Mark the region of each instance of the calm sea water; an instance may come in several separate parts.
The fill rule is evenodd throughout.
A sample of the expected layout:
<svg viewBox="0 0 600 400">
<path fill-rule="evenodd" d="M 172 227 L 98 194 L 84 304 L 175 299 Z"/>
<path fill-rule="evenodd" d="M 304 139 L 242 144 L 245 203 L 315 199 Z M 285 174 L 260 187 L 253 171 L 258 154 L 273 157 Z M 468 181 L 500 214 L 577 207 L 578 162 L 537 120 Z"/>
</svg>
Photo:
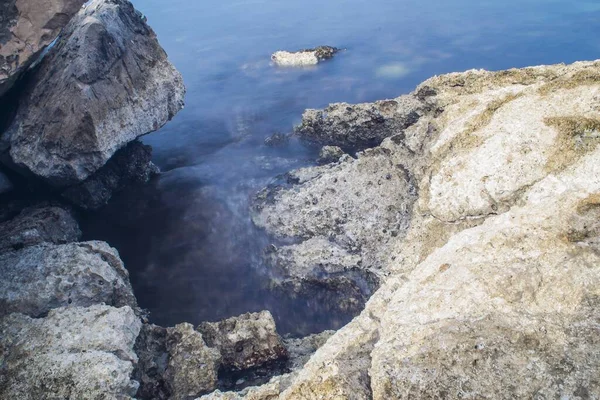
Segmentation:
<svg viewBox="0 0 600 400">
<path fill-rule="evenodd" d="M 165 173 L 145 187 L 130 188 L 85 223 L 86 238 L 106 239 L 122 253 L 141 306 L 151 311 L 151 321 L 164 325 L 220 319 L 245 312 L 271 309 L 282 331 L 299 334 L 341 327 L 351 316 L 333 315 L 310 299 L 290 299 L 264 288 L 266 270 L 261 266 L 260 253 L 270 240 L 250 223 L 248 207 L 251 196 L 282 172 L 312 163 L 315 155 L 297 143 L 278 149 L 265 148 L 263 140 L 275 132 L 290 132 L 305 108 L 321 108 L 334 101 L 361 102 L 393 97 L 410 91 L 420 82 L 432 75 L 475 68 L 499 69 L 600 58 L 600 3 L 596 0 L 430 0 L 426 2 L 402 0 L 256 0 L 238 1 L 206 0 L 132 0 L 148 19 L 173 62 L 182 73 L 188 90 L 186 108 L 163 129 L 144 138 L 154 149 L 154 160 Z M 270 54 L 279 49 L 293 50 L 326 44 L 348 49 L 336 58 L 315 68 L 281 69 L 270 65 Z"/>
</svg>

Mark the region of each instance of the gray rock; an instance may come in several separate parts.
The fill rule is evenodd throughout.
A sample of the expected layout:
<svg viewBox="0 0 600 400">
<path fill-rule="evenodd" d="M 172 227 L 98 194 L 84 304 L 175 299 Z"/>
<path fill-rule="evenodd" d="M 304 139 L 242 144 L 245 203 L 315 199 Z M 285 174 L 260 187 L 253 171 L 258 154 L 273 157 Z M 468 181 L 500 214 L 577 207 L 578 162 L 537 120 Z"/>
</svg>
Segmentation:
<svg viewBox="0 0 600 400">
<path fill-rule="evenodd" d="M 136 309 L 136 301 L 129 282 L 128 273 L 119 257 L 117 251 L 103 242 L 85 242 L 60 245 L 45 244 L 34 246 L 0 255 L 0 316 L 15 312 L 37 317 L 42 316 L 52 309 L 65 306 L 77 307 L 103 303 L 118 307 L 126 305 Z"/>
<path fill-rule="evenodd" d="M 31 172 L 55 187 L 65 187 L 84 181 L 106 163 L 118 149 L 140 136 L 158 129 L 169 120 L 182 108 L 185 90 L 181 76 L 167 59 L 167 55 L 160 46 L 153 31 L 127 0 L 92 0 L 67 25 L 58 41 L 31 76 L 29 85 L 22 97 L 17 115 L 2 139 L 3 151 L 9 150 L 10 157 L 17 168 Z"/>
<path fill-rule="evenodd" d="M 24 209 L 20 214 L 11 220 L 0 224 L 0 253 L 11 250 L 18 250 L 25 247 L 46 243 L 61 244 L 78 241 L 81 236 L 81 232 L 78 225 L 71 212 L 63 208 L 59 207 L 47 206 L 49 207 L 33 207 Z"/>
<path fill-rule="evenodd" d="M 0 171 L 0 194 L 6 193 L 9 192 L 13 190 L 13 185 L 9 179 L 5 174 Z"/>
<path fill-rule="evenodd" d="M 78 11 L 85 0 L 56 0 L 50 1 L 28 0 L 4 0 L 0 5 L 0 97 L 6 92 L 18 78 L 40 55 L 43 51 L 57 36 L 61 30 L 69 21 L 72 16 Z"/>
<path fill-rule="evenodd" d="M 315 65 L 323 61 L 333 58 L 334 55 L 341 50 L 330 46 L 320 46 L 312 49 L 304 49 L 296 52 L 278 51 L 272 54 L 271 59 L 277 65 L 285 67 L 294 67 Z"/>
<path fill-rule="evenodd" d="M 136 397 L 141 399 L 168 400 L 171 396 L 171 391 L 166 379 L 166 372 L 169 360 L 169 354 L 167 350 L 167 328 L 149 324 L 144 324 L 142 327 L 134 348 L 139 360 L 135 368 L 133 376 L 136 381 L 140 384 Z"/>
<path fill-rule="evenodd" d="M 201 333 L 195 331 L 191 324 L 184 323 L 167 329 L 167 350 L 170 356 L 165 376 L 173 400 L 185 400 L 205 394 L 216 389 L 218 368 L 221 357 L 218 351 L 207 346 Z"/>
<path fill-rule="evenodd" d="M 399 134 L 418 121 L 422 114 L 429 109 L 429 105 L 416 96 L 410 95 L 405 95 L 392 100 L 386 100 L 377 102 L 352 105 L 345 103 L 333 103 L 323 110 L 308 109 L 304 112 L 301 125 L 295 128 L 295 134 L 305 141 L 318 145 L 338 146 L 349 151 L 356 151 L 378 146 L 385 138 Z"/>
<path fill-rule="evenodd" d="M 317 164 L 324 165 L 336 162 L 345 154 L 341 148 L 337 146 L 324 146 L 320 151 L 317 161 Z"/>
<path fill-rule="evenodd" d="M 243 370 L 259 366 L 272 361 L 287 358 L 287 352 L 277 332 L 274 320 L 269 311 L 263 311 L 259 313 L 249 313 L 214 323 L 204 322 L 198 328 L 210 347 L 215 347 L 220 351 L 222 358 L 222 365 L 225 369 L 234 370 Z"/>
<path fill-rule="evenodd" d="M 151 162 L 152 148 L 138 141 L 134 141 L 118 151 L 108 162 L 93 175 L 80 184 L 71 187 L 63 192 L 62 196 L 74 204 L 86 210 L 96 210 L 107 204 L 111 197 L 116 193 L 131 185 L 148 182 L 153 175 L 159 173 L 158 167 Z"/>
<path fill-rule="evenodd" d="M 63 308 L 50 311 L 47 317 L 36 319 L 20 314 L 11 314 L 0 321 L 0 398 L 26 400 L 51 399 L 129 399 L 134 398 L 138 383 L 130 379 L 137 358 L 132 348 L 142 324 L 130 307 L 117 308 L 98 305 L 87 308 Z"/>
<path fill-rule="evenodd" d="M 288 338 L 283 340 L 284 343 L 288 351 L 289 357 L 289 368 L 294 371 L 302 368 L 314 353 L 322 346 L 326 343 L 329 338 L 335 334 L 335 331 L 328 330 L 317 334 L 313 334 L 302 338 Z"/>
<path fill-rule="evenodd" d="M 264 144 L 269 147 L 279 147 L 288 144 L 289 140 L 289 136 L 281 133 L 274 133 L 274 134 L 270 136 L 265 139 Z"/>
</svg>

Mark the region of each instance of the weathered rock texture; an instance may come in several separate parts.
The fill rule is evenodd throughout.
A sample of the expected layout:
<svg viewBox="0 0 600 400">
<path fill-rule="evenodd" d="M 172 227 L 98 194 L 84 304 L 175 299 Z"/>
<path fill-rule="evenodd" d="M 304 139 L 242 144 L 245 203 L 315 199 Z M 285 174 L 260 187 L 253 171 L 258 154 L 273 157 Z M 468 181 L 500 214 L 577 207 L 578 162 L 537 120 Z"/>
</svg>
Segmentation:
<svg viewBox="0 0 600 400">
<path fill-rule="evenodd" d="M 136 341 L 134 349 L 139 359 L 133 374 L 134 379 L 140 384 L 136 397 L 142 399 L 166 400 L 171 397 L 171 390 L 167 382 L 165 374 L 168 366 L 169 356 L 167 348 L 167 328 L 149 324 L 144 324 Z"/>
<path fill-rule="evenodd" d="M 311 49 L 306 49 L 294 52 L 282 51 L 278 51 L 272 54 L 271 59 L 277 65 L 285 67 L 297 67 L 315 65 L 323 61 L 333 58 L 334 55 L 341 50 L 330 46 L 321 46 Z"/>
<path fill-rule="evenodd" d="M 61 194 L 72 203 L 86 210 L 96 210 L 107 204 L 113 194 L 120 191 L 129 186 L 148 182 L 152 176 L 159 173 L 159 169 L 151 162 L 152 148 L 137 141 L 130 143 L 125 147 L 116 152 L 114 156 L 101 168 L 97 172 L 80 184 L 70 187 Z"/>
<path fill-rule="evenodd" d="M 0 97 L 4 94 L 27 68 L 40 56 L 42 52 L 57 36 L 63 27 L 68 23 L 70 18 L 80 9 L 85 0 L 4 0 L 0 6 Z"/>
<path fill-rule="evenodd" d="M 197 332 L 191 324 L 185 323 L 167 329 L 167 351 L 170 355 L 165 375 L 171 394 L 171 399 L 178 400 L 186 400 L 216 390 L 218 369 L 221 358 L 218 350 L 208 347 L 205 342 L 201 333 Z"/>
<path fill-rule="evenodd" d="M 399 97 L 395 99 L 354 105 L 343 103 L 332 104 L 323 110 L 317 110 L 309 109 L 304 112 L 301 125 L 295 128 L 295 134 L 305 141 L 319 145 L 337 146 L 350 151 L 355 151 L 377 146 L 386 138 L 395 135 L 402 134 L 405 129 L 415 124 L 424 113 L 431 112 L 431 105 L 424 101 L 422 95 L 412 94 Z"/>
<path fill-rule="evenodd" d="M 53 308 L 72 306 L 87 306 L 103 303 L 117 307 L 126 306 L 136 307 L 136 301 L 129 282 L 128 273 L 115 250 L 103 242 L 85 242 L 60 245 L 43 244 L 5 253 L 0 255 L 0 317 L 10 313 L 16 312 L 35 317 L 43 316 Z"/>
<path fill-rule="evenodd" d="M 22 96 L 16 117 L 3 138 L 3 146 L 16 166 L 33 173 L 52 185 L 62 187 L 78 183 L 86 179 L 106 163 L 114 153 L 129 142 L 142 135 L 158 129 L 175 115 L 183 106 L 184 88 L 181 76 L 169 62 L 154 33 L 146 24 L 143 18 L 127 0 L 93 0 L 71 20 L 58 41 L 31 76 L 26 93 Z"/>
<path fill-rule="evenodd" d="M 222 358 L 221 364 L 223 368 L 233 370 L 243 370 L 258 366 L 273 361 L 287 358 L 287 351 L 281 339 L 277 333 L 275 323 L 271 314 L 266 310 L 259 313 L 249 313 L 214 323 L 203 322 L 198 328 L 208 345 L 214 347 L 220 351 Z"/>
<path fill-rule="evenodd" d="M 44 243 L 63 244 L 77 241 L 81 236 L 81 232 L 78 225 L 70 211 L 60 207 L 52 206 L 31 207 L 24 209 L 18 216 L 6 222 L 0 223 L 0 253 L 12 250 L 18 250 L 30 246 Z"/>
<path fill-rule="evenodd" d="M 317 164 L 322 165 L 333 163 L 338 161 L 345 153 L 340 147 L 336 146 L 325 146 L 320 150 L 317 162 Z"/>
<path fill-rule="evenodd" d="M 98 305 L 87 308 L 62 308 L 50 311 L 47 317 L 36 320 L 21 314 L 12 314 L 0 320 L 0 398 L 29 400 L 48 399 L 130 399 L 135 396 L 138 384 L 130 379 L 137 358 L 132 349 L 141 324 L 130 307 L 117 308 Z"/>
<path fill-rule="evenodd" d="M 600 227 L 600 61 L 495 72 L 471 71 L 435 77 L 422 84 L 415 93 L 433 106 L 419 121 L 373 150 L 383 165 L 404 165 L 415 186 L 416 200 L 402 219 L 408 228 L 385 245 L 384 255 L 378 245 L 361 256 L 366 260 L 378 253 L 384 282 L 361 314 L 327 341 L 288 385 L 253 388 L 251 399 L 338 399 L 453 398 L 502 399 L 527 398 L 600 398 L 600 334 Z M 257 220 L 275 234 L 304 237 L 311 226 L 329 233 L 329 204 L 318 199 L 324 189 L 314 183 L 339 180 L 334 167 L 272 197 Z M 398 190 L 385 179 L 379 193 L 356 202 L 357 217 L 373 236 L 386 224 L 380 214 L 371 221 L 369 215 Z M 357 187 L 369 176 L 375 182 L 382 169 L 360 172 L 356 167 L 373 156 L 346 161 L 348 186 Z M 211 398 L 238 398 L 236 394 L 216 394 Z"/>
</svg>

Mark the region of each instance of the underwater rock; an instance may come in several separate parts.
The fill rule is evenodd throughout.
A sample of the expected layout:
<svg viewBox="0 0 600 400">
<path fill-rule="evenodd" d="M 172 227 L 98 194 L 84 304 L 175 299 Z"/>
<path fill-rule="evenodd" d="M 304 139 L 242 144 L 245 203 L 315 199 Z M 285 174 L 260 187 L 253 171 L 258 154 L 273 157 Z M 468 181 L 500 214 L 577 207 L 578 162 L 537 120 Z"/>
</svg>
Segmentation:
<svg viewBox="0 0 600 400">
<path fill-rule="evenodd" d="M 55 187 L 71 186 L 85 180 L 104 165 L 115 152 L 138 137 L 158 129 L 168 121 L 182 108 L 185 90 L 181 76 L 168 60 L 166 54 L 157 41 L 155 33 L 127 0 L 93 0 L 71 19 L 55 45 L 28 79 L 27 87 L 19 100 L 20 104 L 15 119 L 1 138 L 0 150 L 9 154 L 15 168 L 23 172 L 29 171 Z"/>
<path fill-rule="evenodd" d="M 295 67 L 315 65 L 323 61 L 333 58 L 335 54 L 341 50 L 334 47 L 328 46 L 320 46 L 312 49 L 306 49 L 294 52 L 282 51 L 278 51 L 272 54 L 271 59 L 276 65 L 287 67 Z"/>
<path fill-rule="evenodd" d="M 43 318 L 34 319 L 21 314 L 12 314 L 0 320 L 0 358 L 2 362 L 0 369 L 0 398 L 29 400 L 50 399 L 133 399 L 137 390 L 137 382 L 131 380 L 131 374 L 137 358 L 132 348 L 142 323 L 130 307 L 114 308 L 103 304 L 90 307 L 74 307 L 55 309 Z"/>
<path fill-rule="evenodd" d="M 45 48 L 54 41 L 62 29 L 74 14 L 78 12 L 85 0 L 56 0 L 50 1 L 28 0 L 3 0 L 0 6 L 0 96 L 4 95 L 11 87 L 21 74 L 37 60 Z"/>
<path fill-rule="evenodd" d="M 82 183 L 70 187 L 62 193 L 63 197 L 78 206 L 86 210 L 96 210 L 106 205 L 112 196 L 116 193 L 131 185 L 147 183 L 152 176 L 160 172 L 157 166 L 151 162 L 152 148 L 136 140 L 130 143 L 125 147 L 116 152 L 106 164 Z"/>
<path fill-rule="evenodd" d="M 0 194 L 8 193 L 9 192 L 13 190 L 13 185 L 9 179 L 5 174 L 0 171 Z"/>
<path fill-rule="evenodd" d="M 270 136 L 265 139 L 264 144 L 269 147 L 280 147 L 285 145 L 288 144 L 289 140 L 289 136 L 281 133 L 274 133 L 274 134 Z"/>
<path fill-rule="evenodd" d="M 277 331 L 272 315 L 267 310 L 259 313 L 249 313 L 214 323 L 206 322 L 199 325 L 198 329 L 210 347 L 215 347 L 220 351 L 222 358 L 221 364 L 224 369 L 233 370 L 244 370 L 262 365 L 269 362 L 282 359 L 287 359 L 287 351 Z"/>
<path fill-rule="evenodd" d="M 51 206 L 46 207 L 41 206 L 39 207 L 30 207 L 25 209 L 16 217 L 6 222 L 0 223 L 0 253 L 12 250 L 18 250 L 30 246 L 44 243 L 63 244 L 77 241 L 82 236 L 77 222 L 70 211 L 61 207 Z"/>
<path fill-rule="evenodd" d="M 137 310 L 136 301 L 128 277 L 128 273 L 118 255 L 117 251 L 103 242 L 85 242 L 59 245 L 45 244 L 27 247 L 21 250 L 0 254 L 0 316 L 15 312 L 35 317 L 41 317 L 54 308 L 87 306 L 104 303 L 116 307 L 129 306 Z"/>
</svg>

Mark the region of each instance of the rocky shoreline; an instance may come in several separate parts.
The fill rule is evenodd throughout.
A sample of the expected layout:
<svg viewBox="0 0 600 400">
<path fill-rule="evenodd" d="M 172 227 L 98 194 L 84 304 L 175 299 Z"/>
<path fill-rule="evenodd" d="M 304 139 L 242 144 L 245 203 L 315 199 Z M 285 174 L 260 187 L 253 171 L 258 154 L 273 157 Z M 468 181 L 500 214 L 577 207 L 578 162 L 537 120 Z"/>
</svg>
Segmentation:
<svg viewBox="0 0 600 400">
<path fill-rule="evenodd" d="M 184 83 L 143 18 L 127 0 L 57 1 L 55 10 L 41 10 L 12 1 L 0 9 L 0 94 L 15 103 L 0 114 L 0 358 L 0 398 L 195 399 L 248 399 L 533 398 L 600 398 L 599 296 L 600 292 L 600 61 L 493 72 L 477 70 L 432 77 L 411 93 L 394 99 L 362 104 L 332 104 L 324 110 L 307 110 L 293 134 L 310 145 L 322 148 L 317 166 L 290 171 L 282 181 L 262 190 L 254 199 L 253 222 L 271 236 L 273 243 L 263 251 L 274 290 L 311 297 L 338 313 L 358 316 L 341 330 L 300 338 L 281 338 L 269 311 L 247 314 L 221 321 L 163 327 L 150 324 L 134 297 L 127 270 L 115 249 L 101 241 L 81 242 L 78 215 L 104 206 L 113 194 L 132 183 L 146 182 L 158 170 L 151 162 L 151 150 L 135 139 L 161 127 L 183 107 Z M 43 24 L 30 32 L 37 46 L 22 46 L 23 20 Z"/>
</svg>

